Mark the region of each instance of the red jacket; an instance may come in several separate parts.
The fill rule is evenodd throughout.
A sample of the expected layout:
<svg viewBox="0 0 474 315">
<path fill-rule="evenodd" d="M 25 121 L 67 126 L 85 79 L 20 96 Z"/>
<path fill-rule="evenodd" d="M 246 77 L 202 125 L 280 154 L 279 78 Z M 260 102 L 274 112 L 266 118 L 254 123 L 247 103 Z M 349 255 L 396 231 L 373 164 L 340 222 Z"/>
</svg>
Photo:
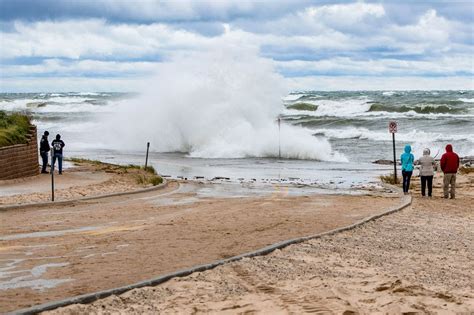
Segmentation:
<svg viewBox="0 0 474 315">
<path fill-rule="evenodd" d="M 459 167 L 459 157 L 455 152 L 454 154 L 452 146 L 453 145 L 449 144 L 446 147 L 446 153 L 442 155 L 440 163 L 441 168 L 444 174 L 445 173 L 457 173 L 457 171 Z"/>
</svg>

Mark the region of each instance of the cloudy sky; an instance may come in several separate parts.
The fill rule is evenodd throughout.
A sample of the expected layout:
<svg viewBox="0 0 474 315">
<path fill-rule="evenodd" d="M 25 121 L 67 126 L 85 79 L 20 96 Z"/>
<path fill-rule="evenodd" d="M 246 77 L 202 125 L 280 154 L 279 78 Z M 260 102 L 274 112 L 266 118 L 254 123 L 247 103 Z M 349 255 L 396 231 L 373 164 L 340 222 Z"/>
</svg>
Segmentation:
<svg viewBox="0 0 474 315">
<path fill-rule="evenodd" d="M 192 51 L 215 50 L 225 46 L 254 49 L 263 57 L 273 60 L 279 73 L 284 76 L 292 89 L 337 90 L 360 89 L 474 89 L 474 3 L 469 0 L 424 1 L 418 0 L 378 1 L 331 1 L 285 0 L 251 1 L 243 0 L 215 1 L 101 0 L 0 0 L 0 92 L 33 91 L 132 91 L 154 72 L 156 65 Z"/>
</svg>

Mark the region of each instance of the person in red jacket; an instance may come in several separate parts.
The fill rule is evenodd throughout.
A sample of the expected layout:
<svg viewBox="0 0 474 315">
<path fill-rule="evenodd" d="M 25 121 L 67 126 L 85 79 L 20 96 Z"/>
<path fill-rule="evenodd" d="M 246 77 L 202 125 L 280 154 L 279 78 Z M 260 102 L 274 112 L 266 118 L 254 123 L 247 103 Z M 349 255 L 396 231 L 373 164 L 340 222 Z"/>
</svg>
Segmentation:
<svg viewBox="0 0 474 315">
<path fill-rule="evenodd" d="M 450 185 L 450 195 L 451 199 L 455 199 L 455 194 L 456 174 L 458 170 L 460 161 L 458 155 L 454 152 L 451 144 L 446 145 L 446 153 L 442 155 L 440 163 L 441 168 L 444 174 L 443 182 L 443 186 L 444 198 L 448 198 L 448 190 Z"/>
</svg>

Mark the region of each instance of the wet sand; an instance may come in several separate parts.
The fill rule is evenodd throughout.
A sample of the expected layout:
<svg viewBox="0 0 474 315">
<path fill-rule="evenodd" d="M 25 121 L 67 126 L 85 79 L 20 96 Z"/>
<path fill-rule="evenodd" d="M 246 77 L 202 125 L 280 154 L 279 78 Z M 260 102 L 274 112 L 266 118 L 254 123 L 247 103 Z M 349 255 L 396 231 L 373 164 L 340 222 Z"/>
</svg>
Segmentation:
<svg viewBox="0 0 474 315">
<path fill-rule="evenodd" d="M 434 199 L 423 199 L 415 191 L 413 204 L 404 210 L 369 223 L 353 230 L 291 246 L 266 256 L 247 259 L 182 278 L 177 278 L 158 286 L 132 290 L 119 296 L 114 296 L 86 305 L 73 305 L 50 312 L 52 314 L 104 313 L 217 314 L 295 314 L 308 313 L 331 314 L 415 314 L 419 313 L 456 314 L 471 314 L 474 310 L 474 177 L 468 176 L 461 178 L 456 200 L 440 199 L 441 191 L 436 187 Z"/>
<path fill-rule="evenodd" d="M 289 189 L 275 185 L 273 192 L 259 197 L 244 197 L 212 197 L 212 190 L 223 186 L 216 184 L 170 182 L 167 188 L 157 191 L 79 203 L 69 206 L 53 206 L 49 208 L 16 210 L 0 212 L 0 313 L 78 295 L 130 284 L 181 269 L 254 250 L 286 239 L 318 233 L 347 225 L 400 203 L 398 197 L 326 195 L 299 192 L 302 188 Z"/>
</svg>

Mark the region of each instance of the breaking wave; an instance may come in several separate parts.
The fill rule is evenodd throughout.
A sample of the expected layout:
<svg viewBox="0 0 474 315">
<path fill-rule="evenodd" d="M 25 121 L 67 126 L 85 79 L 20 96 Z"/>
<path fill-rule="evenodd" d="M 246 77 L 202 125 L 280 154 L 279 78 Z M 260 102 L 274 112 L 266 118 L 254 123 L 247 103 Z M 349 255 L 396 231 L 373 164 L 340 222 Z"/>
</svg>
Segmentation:
<svg viewBox="0 0 474 315">
<path fill-rule="evenodd" d="M 280 132 L 276 120 L 283 108 L 282 99 L 287 93 L 285 81 L 275 70 L 272 61 L 258 57 L 257 52 L 225 49 L 219 52 L 205 52 L 193 53 L 159 65 L 156 77 L 146 82 L 146 87 L 139 98 L 119 107 L 118 111 L 107 125 L 110 143 L 120 146 L 126 143 L 130 147 L 142 148 L 144 143 L 150 140 L 152 149 L 159 152 L 187 152 L 191 157 L 215 158 L 277 157 L 281 142 L 281 153 L 283 158 L 346 161 L 343 156 L 333 151 L 328 140 L 315 138 L 307 129 L 282 123 Z M 295 95 L 289 99 L 297 99 Z"/>
</svg>

